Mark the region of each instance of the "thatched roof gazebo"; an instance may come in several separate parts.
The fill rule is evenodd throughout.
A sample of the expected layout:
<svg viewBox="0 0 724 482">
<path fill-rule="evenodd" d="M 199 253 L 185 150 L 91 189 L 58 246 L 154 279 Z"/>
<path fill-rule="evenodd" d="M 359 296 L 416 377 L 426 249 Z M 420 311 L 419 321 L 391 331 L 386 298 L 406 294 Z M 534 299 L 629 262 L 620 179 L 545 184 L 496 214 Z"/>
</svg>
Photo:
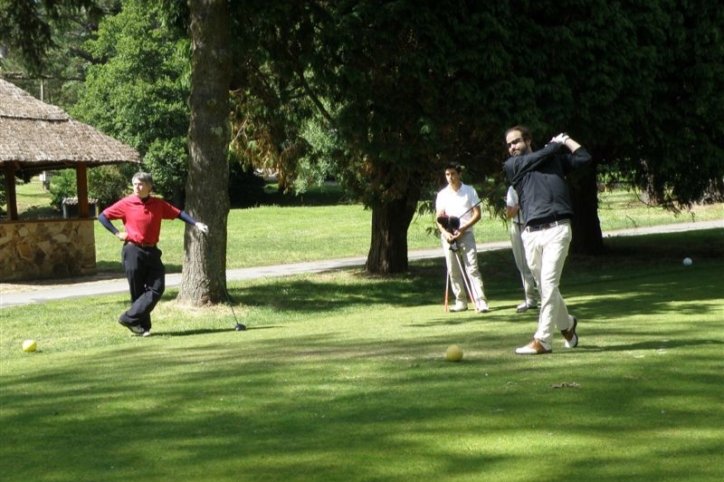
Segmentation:
<svg viewBox="0 0 724 482">
<path fill-rule="evenodd" d="M 91 166 L 127 162 L 140 163 L 140 157 L 136 150 L 100 132 L 88 125 L 73 120 L 61 109 L 38 100 L 9 82 L 0 79 L 0 171 L 5 177 L 9 220 L 17 220 L 17 210 L 15 192 L 15 178 L 19 172 L 26 178 L 44 171 L 74 168 L 78 175 L 78 188 L 79 210 L 81 217 L 88 216 L 86 167 Z"/>
<path fill-rule="evenodd" d="M 47 243 L 37 247 L 34 242 L 18 240 L 25 233 L 38 231 L 29 222 L 23 223 L 23 227 L 10 229 L 9 225 L 18 220 L 15 184 L 17 176 L 28 178 L 40 172 L 72 168 L 77 174 L 78 207 L 79 219 L 88 221 L 90 217 L 88 199 L 87 168 L 100 165 L 129 162 L 140 163 L 140 156 L 136 150 L 102 133 L 90 126 L 73 120 L 60 108 L 42 102 L 9 82 L 0 79 L 0 174 L 4 175 L 7 203 L 7 221 L 0 223 L 0 254 L 3 258 L 3 266 L 0 270 L 0 282 L 9 279 L 30 279 L 26 276 L 53 277 L 51 273 L 33 273 L 38 264 L 38 259 L 45 260 L 51 255 Z M 15 255 L 36 265 L 29 273 L 15 273 L 22 263 L 5 263 L 6 255 Z M 75 274 L 67 269 L 53 269 L 59 276 Z M 78 228 L 74 228 L 67 232 L 78 233 Z M 95 253 L 93 253 L 93 269 L 95 269 Z M 14 264 L 6 270 L 6 265 Z"/>
</svg>

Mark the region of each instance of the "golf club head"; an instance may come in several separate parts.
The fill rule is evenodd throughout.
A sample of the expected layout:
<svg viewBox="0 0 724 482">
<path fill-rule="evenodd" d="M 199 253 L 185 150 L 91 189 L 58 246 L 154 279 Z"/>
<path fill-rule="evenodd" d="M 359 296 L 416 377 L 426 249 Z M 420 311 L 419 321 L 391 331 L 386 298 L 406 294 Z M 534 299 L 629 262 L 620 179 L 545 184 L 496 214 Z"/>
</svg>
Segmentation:
<svg viewBox="0 0 724 482">
<path fill-rule="evenodd" d="M 445 216 L 441 216 L 437 218 L 437 222 L 441 225 L 443 226 L 446 231 L 449 231 L 449 217 Z"/>
<path fill-rule="evenodd" d="M 240 323 L 236 323 L 238 324 L 235 327 L 235 331 L 244 331 L 246 330 L 246 326 Z"/>
<path fill-rule="evenodd" d="M 460 225 L 460 218 L 456 217 L 441 216 L 437 218 L 438 223 L 442 225 L 447 232 L 453 233 L 459 229 Z"/>
</svg>

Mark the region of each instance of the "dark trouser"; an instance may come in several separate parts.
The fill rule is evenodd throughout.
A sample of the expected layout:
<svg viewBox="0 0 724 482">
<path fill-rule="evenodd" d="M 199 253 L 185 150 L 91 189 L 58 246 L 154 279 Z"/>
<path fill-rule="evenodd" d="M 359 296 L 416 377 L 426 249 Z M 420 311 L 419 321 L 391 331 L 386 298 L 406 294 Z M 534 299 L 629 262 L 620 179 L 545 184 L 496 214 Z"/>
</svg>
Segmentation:
<svg viewBox="0 0 724 482">
<path fill-rule="evenodd" d="M 127 242 L 122 249 L 122 262 L 128 280 L 132 304 L 130 308 L 120 316 L 120 321 L 127 325 L 138 325 L 147 331 L 151 329 L 151 313 L 160 299 L 165 289 L 165 268 L 161 260 L 162 252 L 157 248 L 144 248 Z"/>
</svg>

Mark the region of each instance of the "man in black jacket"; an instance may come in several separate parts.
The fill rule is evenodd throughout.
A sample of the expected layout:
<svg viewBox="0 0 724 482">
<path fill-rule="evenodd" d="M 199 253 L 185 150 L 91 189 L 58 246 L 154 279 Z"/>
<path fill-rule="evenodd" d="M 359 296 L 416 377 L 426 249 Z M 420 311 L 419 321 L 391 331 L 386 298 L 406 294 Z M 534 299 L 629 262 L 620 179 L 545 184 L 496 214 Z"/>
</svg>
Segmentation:
<svg viewBox="0 0 724 482">
<path fill-rule="evenodd" d="M 564 300 L 559 291 L 559 283 L 572 236 L 570 221 L 573 216 L 573 208 L 565 177 L 568 172 L 589 162 L 592 158 L 585 148 L 565 134 L 556 135 L 543 149 L 533 152 L 531 146 L 533 137 L 525 126 L 515 126 L 506 131 L 505 140 L 510 156 L 504 163 L 504 170 L 509 181 L 517 191 L 525 225 L 522 235 L 528 264 L 537 282 L 541 299 L 538 327 L 533 339 L 529 344 L 515 350 L 517 354 L 530 355 L 550 353 L 554 327 L 561 331 L 568 349 L 578 345 L 577 319 L 569 314 Z"/>
</svg>

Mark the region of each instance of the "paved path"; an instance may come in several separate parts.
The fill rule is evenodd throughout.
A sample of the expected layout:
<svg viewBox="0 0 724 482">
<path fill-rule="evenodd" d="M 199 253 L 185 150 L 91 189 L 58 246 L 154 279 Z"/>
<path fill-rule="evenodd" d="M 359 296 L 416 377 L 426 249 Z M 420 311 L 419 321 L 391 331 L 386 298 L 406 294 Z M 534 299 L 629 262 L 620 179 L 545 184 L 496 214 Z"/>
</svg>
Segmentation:
<svg viewBox="0 0 724 482">
<path fill-rule="evenodd" d="M 128 289 L 127 280 L 123 278 L 66 284 L 57 284 L 30 285 L 25 289 L 19 291 L 0 284 L 0 308 L 64 299 L 122 293 L 126 293 Z M 244 280 L 295 275 L 297 274 L 321 272 L 339 269 L 364 266 L 367 257 L 341 259 L 252 268 L 232 269 L 227 271 L 227 281 Z M 677 232 L 706 229 L 724 228 L 724 220 L 684 223 L 622 230 L 603 233 L 605 237 L 642 235 L 663 232 Z M 409 252 L 409 260 L 431 259 L 443 256 L 440 248 Z M 510 248 L 509 241 L 490 243 L 478 244 L 478 251 L 488 251 Z M 166 288 L 177 287 L 181 284 L 181 272 L 166 275 Z"/>
</svg>

